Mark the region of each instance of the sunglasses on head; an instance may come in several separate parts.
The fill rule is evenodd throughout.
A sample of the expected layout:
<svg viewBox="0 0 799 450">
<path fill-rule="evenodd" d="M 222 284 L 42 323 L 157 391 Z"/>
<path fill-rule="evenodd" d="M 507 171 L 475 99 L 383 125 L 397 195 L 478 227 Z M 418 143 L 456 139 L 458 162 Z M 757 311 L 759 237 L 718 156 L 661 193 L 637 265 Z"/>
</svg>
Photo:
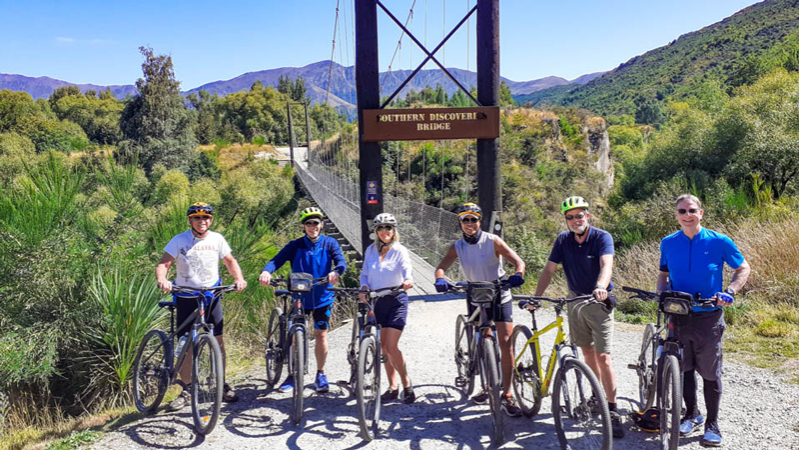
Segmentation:
<svg viewBox="0 0 799 450">
<path fill-rule="evenodd" d="M 467 218 L 462 218 L 461 221 L 463 223 L 475 223 L 479 222 L 479 220 L 478 218 L 470 217 L 465 217 Z"/>
<path fill-rule="evenodd" d="M 681 215 L 685 215 L 686 213 L 691 214 L 697 214 L 699 211 L 699 209 L 693 208 L 686 209 L 682 208 L 680 208 L 676 211 Z"/>
<path fill-rule="evenodd" d="M 303 225 L 310 226 L 317 226 L 321 224 L 321 222 L 317 220 L 308 220 L 303 223 Z"/>
<path fill-rule="evenodd" d="M 577 213 L 579 214 L 569 215 L 565 215 L 565 218 L 567 221 L 576 220 L 574 219 L 578 220 L 582 219 L 587 215 L 584 213 Z"/>
<path fill-rule="evenodd" d="M 393 227 L 389 225 L 382 225 L 376 227 L 376 231 L 380 231 L 393 230 Z"/>
</svg>

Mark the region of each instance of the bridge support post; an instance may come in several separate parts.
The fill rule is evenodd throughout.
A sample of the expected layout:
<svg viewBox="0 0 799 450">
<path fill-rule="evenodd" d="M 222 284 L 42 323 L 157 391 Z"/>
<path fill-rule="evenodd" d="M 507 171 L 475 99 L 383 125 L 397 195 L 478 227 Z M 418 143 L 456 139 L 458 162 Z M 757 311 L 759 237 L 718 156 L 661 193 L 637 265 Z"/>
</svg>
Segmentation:
<svg viewBox="0 0 799 450">
<path fill-rule="evenodd" d="M 291 112 L 291 103 L 287 101 L 287 109 L 289 136 L 290 158 L 290 163 L 291 167 L 294 167 L 294 135 L 293 122 Z"/>
<path fill-rule="evenodd" d="M 304 104 L 305 113 L 306 133 L 306 143 L 307 147 L 306 154 L 310 151 L 311 138 L 311 132 L 309 114 L 308 107 L 309 109 L 309 103 L 307 100 L 303 102 Z"/>
<path fill-rule="evenodd" d="M 499 89 L 500 85 L 499 32 L 499 0 L 478 0 L 477 21 L 477 88 L 478 100 L 482 106 L 500 106 L 500 101 Z M 499 155 L 499 138 L 493 139 L 477 139 L 478 202 L 484 212 L 484 216 L 491 219 L 482 221 L 482 228 L 487 231 L 497 232 L 491 229 L 494 221 L 500 220 L 499 214 L 502 210 L 501 177 Z"/>
<path fill-rule="evenodd" d="M 363 109 L 376 109 L 380 107 L 378 47 L 377 5 L 375 0 L 355 0 L 356 62 L 355 60 L 358 116 L 360 189 L 361 203 L 361 217 L 362 255 L 371 242 L 371 220 L 383 210 L 382 156 L 379 142 L 363 142 L 364 126 Z"/>
</svg>

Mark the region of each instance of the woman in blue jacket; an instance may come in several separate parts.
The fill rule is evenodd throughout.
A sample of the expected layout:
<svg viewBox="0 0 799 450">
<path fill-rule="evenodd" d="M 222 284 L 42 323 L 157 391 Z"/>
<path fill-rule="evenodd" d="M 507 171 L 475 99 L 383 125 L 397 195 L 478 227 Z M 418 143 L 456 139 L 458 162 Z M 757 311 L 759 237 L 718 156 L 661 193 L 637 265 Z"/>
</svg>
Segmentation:
<svg viewBox="0 0 799 450">
<path fill-rule="evenodd" d="M 334 295 L 327 289 L 338 282 L 339 278 L 346 270 L 346 263 L 341 248 L 335 239 L 321 234 L 323 215 L 319 208 L 311 207 L 302 210 L 300 220 L 305 232 L 304 236 L 288 243 L 272 260 L 267 263 L 259 277 L 259 282 L 266 287 L 270 284 L 272 274 L 286 263 L 290 261 L 292 272 L 303 272 L 312 274 L 314 278 L 328 277 L 330 284 L 314 286 L 310 292 L 300 294 L 305 314 L 312 314 L 314 323 L 315 353 L 318 369 L 315 382 L 316 391 L 321 393 L 329 391 L 329 384 L 324 370 L 328 349 L 327 333 Z M 279 388 L 283 393 L 294 389 L 294 379 L 290 374 Z"/>
</svg>

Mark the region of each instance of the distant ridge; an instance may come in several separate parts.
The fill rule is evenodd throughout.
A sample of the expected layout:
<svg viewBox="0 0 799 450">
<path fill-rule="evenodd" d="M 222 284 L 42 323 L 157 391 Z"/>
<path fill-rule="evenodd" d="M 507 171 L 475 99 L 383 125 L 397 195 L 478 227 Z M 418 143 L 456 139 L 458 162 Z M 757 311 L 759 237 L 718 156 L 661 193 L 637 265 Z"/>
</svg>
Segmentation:
<svg viewBox="0 0 799 450">
<path fill-rule="evenodd" d="M 302 76 L 305 81 L 308 95 L 314 104 L 328 101 L 333 106 L 340 109 L 350 109 L 356 106 L 355 74 L 353 66 L 345 67 L 333 61 L 330 82 L 331 87 L 329 97 L 327 91 L 328 81 L 331 69 L 331 62 L 326 60 L 299 67 L 285 67 L 245 73 L 229 80 L 214 81 L 183 92 L 187 94 L 202 90 L 222 96 L 241 91 L 249 90 L 256 81 L 260 81 L 263 85 L 277 87 L 280 76 L 286 76 L 292 79 Z M 28 92 L 34 99 L 49 97 L 55 89 L 63 86 L 76 85 L 84 92 L 91 90 L 99 92 L 109 89 L 116 98 L 122 99 L 129 95 L 136 95 L 137 91 L 134 85 L 124 85 L 104 86 L 89 84 L 77 84 L 46 77 L 29 77 L 22 75 L 0 74 L 0 89 Z M 583 83 L 605 72 L 582 75 L 571 82 L 563 78 L 554 76 L 528 81 L 515 81 L 503 78 L 514 96 L 530 94 L 548 88 Z M 403 94 L 411 89 L 419 91 L 428 86 L 434 88 L 440 83 L 450 96 L 458 89 L 456 85 L 445 73 L 437 70 L 421 70 L 403 90 Z M 380 73 L 382 87 L 381 96 L 389 96 L 411 73 L 411 69 Z M 459 82 L 469 89 L 476 84 L 476 72 L 453 68 L 448 69 Z"/>
</svg>

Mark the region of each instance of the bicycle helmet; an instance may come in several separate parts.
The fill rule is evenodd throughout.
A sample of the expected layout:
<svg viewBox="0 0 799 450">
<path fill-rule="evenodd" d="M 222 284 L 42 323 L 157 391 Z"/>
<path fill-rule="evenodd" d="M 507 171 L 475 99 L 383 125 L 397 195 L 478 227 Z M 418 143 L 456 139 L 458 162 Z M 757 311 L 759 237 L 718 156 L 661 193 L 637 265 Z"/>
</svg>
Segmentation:
<svg viewBox="0 0 799 450">
<path fill-rule="evenodd" d="M 397 227 L 397 221 L 394 215 L 389 213 L 381 213 L 374 218 L 372 225 L 373 229 L 380 225 L 389 225 L 393 227 Z"/>
<path fill-rule="evenodd" d="M 577 208 L 588 209 L 589 207 L 589 203 L 583 199 L 583 197 L 576 196 L 572 196 L 563 201 L 561 205 L 561 211 L 565 214 L 569 210 Z"/>
<path fill-rule="evenodd" d="M 323 213 L 319 208 L 315 207 L 310 207 L 301 211 L 300 216 L 300 222 L 303 223 L 307 220 L 311 218 L 317 218 L 321 221 L 323 218 Z"/>
<path fill-rule="evenodd" d="M 197 202 L 190 206 L 187 212 L 187 217 L 201 216 L 202 215 L 213 216 L 213 208 L 209 204 L 202 202 Z"/>
<path fill-rule="evenodd" d="M 478 218 L 482 218 L 482 210 L 477 204 L 473 203 L 465 203 L 457 209 L 457 213 L 459 218 L 465 215 L 474 215 L 478 217 Z"/>
</svg>

